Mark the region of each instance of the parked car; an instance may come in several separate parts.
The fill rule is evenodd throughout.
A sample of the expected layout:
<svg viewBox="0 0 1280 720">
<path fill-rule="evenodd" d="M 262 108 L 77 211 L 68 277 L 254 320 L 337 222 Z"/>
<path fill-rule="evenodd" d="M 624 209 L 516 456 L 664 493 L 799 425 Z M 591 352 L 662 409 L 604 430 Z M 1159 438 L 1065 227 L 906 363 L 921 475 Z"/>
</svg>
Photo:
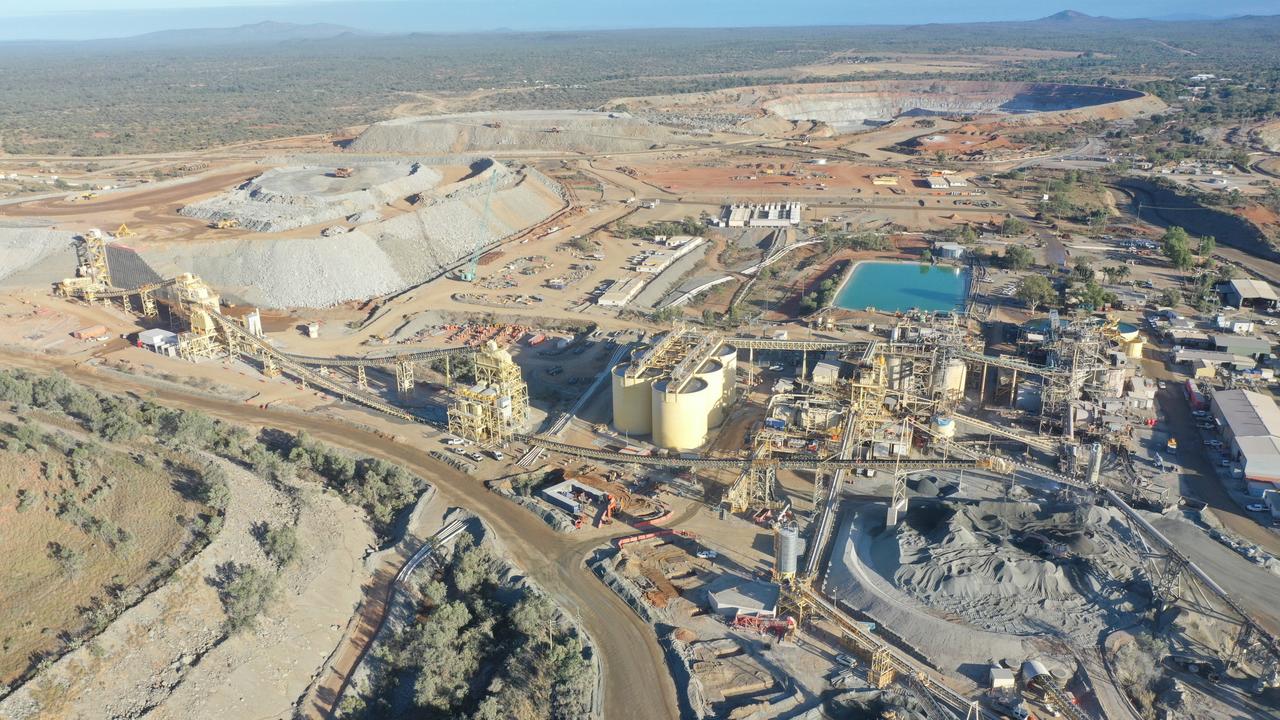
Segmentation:
<svg viewBox="0 0 1280 720">
<path fill-rule="evenodd" d="M 465 444 L 465 442 L 462 438 L 451 437 L 445 440 L 445 444 L 451 446 L 457 446 Z"/>
<path fill-rule="evenodd" d="M 696 557 L 703 559 L 716 559 L 718 555 L 717 551 L 709 549 L 704 549 L 696 552 Z"/>
<path fill-rule="evenodd" d="M 504 454 L 500 451 L 496 450 L 492 450 L 488 452 L 492 458 L 501 462 L 504 458 Z"/>
<path fill-rule="evenodd" d="M 849 667 L 856 667 L 856 659 L 849 655 L 841 653 L 836 655 L 835 659 L 837 663 Z"/>
<path fill-rule="evenodd" d="M 1251 503 L 1246 506 L 1246 509 L 1251 512 L 1264 512 L 1268 511 L 1268 507 L 1264 504 L 1260 503 Z"/>
</svg>

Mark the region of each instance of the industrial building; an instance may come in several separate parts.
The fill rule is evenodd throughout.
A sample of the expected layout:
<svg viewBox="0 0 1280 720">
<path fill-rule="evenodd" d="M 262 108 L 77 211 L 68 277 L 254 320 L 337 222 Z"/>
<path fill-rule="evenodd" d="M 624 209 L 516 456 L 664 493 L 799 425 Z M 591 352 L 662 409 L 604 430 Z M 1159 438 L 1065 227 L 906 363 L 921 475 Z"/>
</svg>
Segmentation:
<svg viewBox="0 0 1280 720">
<path fill-rule="evenodd" d="M 163 329 L 150 329 L 138 333 L 137 345 L 140 347 L 165 356 L 176 357 L 178 353 L 179 338 L 177 334 Z"/>
<path fill-rule="evenodd" d="M 727 227 L 786 227 L 798 225 L 801 221 L 802 204 L 798 202 L 779 202 L 760 204 L 735 204 L 724 207 L 720 220 L 720 224 Z"/>
<path fill-rule="evenodd" d="M 964 246 L 954 242 L 938 242 L 934 244 L 933 253 L 936 257 L 943 259 L 959 259 L 963 257 L 966 250 Z"/>
<path fill-rule="evenodd" d="M 448 412 L 448 424 L 450 433 L 482 443 L 503 443 L 515 433 L 524 429 L 528 419 L 528 390 L 520 370 L 507 350 L 501 348 L 491 339 L 474 357 L 475 377 L 473 385 L 455 388 Z"/>
<path fill-rule="evenodd" d="M 1272 344 L 1263 338 L 1230 334 L 1216 334 L 1211 337 L 1211 343 L 1216 351 L 1230 354 L 1253 357 L 1259 357 L 1270 353 L 1272 349 Z"/>
<path fill-rule="evenodd" d="M 781 590 L 777 584 L 731 575 L 724 575 L 708 585 L 706 589 L 709 604 L 713 611 L 729 620 L 742 616 L 766 618 L 776 617 Z"/>
<path fill-rule="evenodd" d="M 1271 285 L 1264 281 L 1248 278 L 1235 278 L 1217 287 L 1224 303 L 1233 307 L 1273 308 L 1280 299 Z"/>
<path fill-rule="evenodd" d="M 659 338 L 648 347 L 635 351 L 629 360 L 618 364 L 611 370 L 614 428 L 625 435 L 650 436 L 653 445 L 674 450 L 694 449 L 705 443 L 709 428 L 718 425 L 723 418 L 724 409 L 732 395 L 736 379 L 737 353 L 733 346 L 725 344 L 720 336 L 700 330 L 677 328 Z"/>
<path fill-rule="evenodd" d="M 1250 495 L 1261 497 L 1268 490 L 1280 490 L 1280 407 L 1268 396 L 1246 390 L 1221 390 L 1212 395 L 1212 413 L 1222 427 L 1224 439 L 1231 454 L 1240 461 Z"/>
<path fill-rule="evenodd" d="M 597 305 L 611 307 L 624 307 L 638 294 L 645 284 L 639 277 L 631 277 L 626 279 L 613 281 L 607 290 L 597 298 Z"/>
<path fill-rule="evenodd" d="M 604 496 L 602 491 L 566 478 L 566 480 L 541 490 L 540 495 L 551 504 L 564 510 L 572 515 L 577 516 L 582 513 L 582 503 L 587 500 L 597 504 L 601 502 Z"/>
</svg>

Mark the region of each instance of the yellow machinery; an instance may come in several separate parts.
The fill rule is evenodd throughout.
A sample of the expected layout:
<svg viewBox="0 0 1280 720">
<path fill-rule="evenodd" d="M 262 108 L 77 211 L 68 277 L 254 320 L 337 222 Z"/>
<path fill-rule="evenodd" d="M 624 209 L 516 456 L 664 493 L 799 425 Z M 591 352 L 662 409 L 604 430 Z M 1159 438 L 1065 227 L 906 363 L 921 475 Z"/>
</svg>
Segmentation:
<svg viewBox="0 0 1280 720">
<path fill-rule="evenodd" d="M 451 433 L 477 442 L 503 444 L 524 427 L 528 417 L 528 389 L 518 366 L 507 351 L 490 340 L 474 357 L 475 383 L 468 387 L 455 387 L 448 413 L 448 425 Z"/>
<path fill-rule="evenodd" d="M 238 220 L 234 218 L 223 218 L 216 221 L 214 224 L 214 229 L 237 229 L 240 225 Z"/>
<path fill-rule="evenodd" d="M 126 223 L 122 223 L 117 230 L 113 233 L 114 237 L 118 238 L 131 237 L 137 234 L 129 228 Z"/>
</svg>

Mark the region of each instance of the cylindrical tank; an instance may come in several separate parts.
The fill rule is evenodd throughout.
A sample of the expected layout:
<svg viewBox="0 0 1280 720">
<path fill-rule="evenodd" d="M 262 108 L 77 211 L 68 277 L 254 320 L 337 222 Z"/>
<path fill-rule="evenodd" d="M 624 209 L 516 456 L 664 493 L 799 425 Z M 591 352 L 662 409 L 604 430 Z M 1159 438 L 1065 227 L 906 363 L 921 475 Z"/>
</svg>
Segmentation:
<svg viewBox="0 0 1280 720">
<path fill-rule="evenodd" d="M 713 404 L 708 415 L 708 426 L 713 427 L 720 424 L 723 419 L 723 395 L 725 368 L 718 360 L 711 359 L 705 362 L 694 377 L 706 381 Z"/>
<path fill-rule="evenodd" d="M 685 450 L 697 448 L 705 442 L 710 414 L 718 397 L 712 393 L 706 380 L 696 376 L 686 382 L 681 392 L 666 392 L 670 382 L 669 378 L 662 379 L 653 384 L 652 397 L 652 442 L 659 447 L 675 450 Z"/>
<path fill-rule="evenodd" d="M 722 392 L 722 402 L 726 403 L 731 400 L 736 383 L 737 361 L 737 347 L 730 345 L 722 345 L 714 356 L 724 367 L 724 382 Z"/>
<path fill-rule="evenodd" d="M 963 393 L 967 376 L 967 366 L 965 362 L 958 358 L 953 358 L 943 367 L 943 377 L 942 388 L 947 394 L 962 395 Z"/>
<path fill-rule="evenodd" d="M 900 389 L 903 383 L 904 369 L 904 362 L 901 357 L 891 356 L 886 359 L 885 364 L 886 383 L 888 388 L 894 390 Z"/>
<path fill-rule="evenodd" d="M 618 432 L 630 435 L 646 435 L 652 433 L 652 408 L 651 397 L 652 377 L 627 378 L 626 373 L 631 365 L 625 362 L 614 366 L 612 373 L 612 402 L 614 427 Z"/>
<path fill-rule="evenodd" d="M 1141 336 L 1137 336 L 1125 343 L 1124 350 L 1127 357 L 1131 359 L 1141 359 L 1143 355 L 1145 340 Z"/>
<path fill-rule="evenodd" d="M 793 577 L 797 571 L 798 560 L 803 551 L 798 526 L 794 523 L 787 523 L 778 529 L 775 536 L 774 551 L 774 569 L 778 577 L 783 578 Z"/>
<path fill-rule="evenodd" d="M 951 439 L 955 437 L 957 431 L 956 424 L 953 418 L 942 416 L 936 416 L 933 421 L 934 431 L 943 438 L 947 439 Z"/>
</svg>

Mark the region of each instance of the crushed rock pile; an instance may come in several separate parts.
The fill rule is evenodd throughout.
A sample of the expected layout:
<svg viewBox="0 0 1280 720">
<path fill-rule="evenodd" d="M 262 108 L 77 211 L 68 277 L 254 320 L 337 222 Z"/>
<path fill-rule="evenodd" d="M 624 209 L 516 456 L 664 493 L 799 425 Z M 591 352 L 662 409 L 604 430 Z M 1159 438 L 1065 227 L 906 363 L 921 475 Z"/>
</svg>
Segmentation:
<svg viewBox="0 0 1280 720">
<path fill-rule="evenodd" d="M 232 300 L 268 307 L 325 307 L 395 292 L 425 282 L 472 253 L 543 221 L 565 205 L 563 190 L 556 183 L 530 167 L 513 170 L 493 160 L 477 162 L 478 170 L 463 180 L 422 193 L 412 210 L 328 236 L 282 239 L 235 239 L 209 243 L 156 246 L 139 249 L 139 256 L 158 276 L 169 277 L 184 271 L 198 274 Z"/>
<path fill-rule="evenodd" d="M 622 113 L 579 111 L 508 111 L 400 118 L 377 123 L 369 127 L 352 142 L 350 151 L 367 153 L 404 152 L 443 153 L 514 151 L 619 152 L 643 150 L 675 140 L 672 130 Z"/>
<path fill-rule="evenodd" d="M 259 232 L 279 232 L 347 218 L 359 218 L 371 212 L 376 219 L 378 208 L 388 203 L 432 190 L 441 180 L 441 173 L 413 162 L 363 162 L 353 165 L 350 177 L 335 177 L 334 168 L 307 165 L 274 168 L 230 191 L 184 207 L 179 212 L 184 216 L 211 221 L 236 220 L 242 228 Z"/>
<path fill-rule="evenodd" d="M 900 589 L 925 604 L 990 631 L 1013 634 L 1043 634 L 1049 628 L 1070 634 L 1095 632 L 1104 624 L 1121 622 L 1146 604 L 1147 594 L 1140 581 L 1138 541 L 1114 509 L 1098 507 L 1070 508 L 1065 506 L 1045 508 L 1029 503 L 984 502 L 973 505 L 914 505 L 897 531 L 883 534 L 873 542 L 877 569 Z"/>
<path fill-rule="evenodd" d="M 73 233 L 52 228 L 48 221 L 36 219 L 23 220 L 17 219 L 0 219 L 0 282 L 12 280 L 19 281 L 21 274 L 42 264 L 45 260 L 57 256 L 64 262 L 70 258 L 70 264 L 60 270 L 59 278 L 74 273 Z M 39 280 L 44 281 L 48 279 L 42 276 Z"/>
</svg>

